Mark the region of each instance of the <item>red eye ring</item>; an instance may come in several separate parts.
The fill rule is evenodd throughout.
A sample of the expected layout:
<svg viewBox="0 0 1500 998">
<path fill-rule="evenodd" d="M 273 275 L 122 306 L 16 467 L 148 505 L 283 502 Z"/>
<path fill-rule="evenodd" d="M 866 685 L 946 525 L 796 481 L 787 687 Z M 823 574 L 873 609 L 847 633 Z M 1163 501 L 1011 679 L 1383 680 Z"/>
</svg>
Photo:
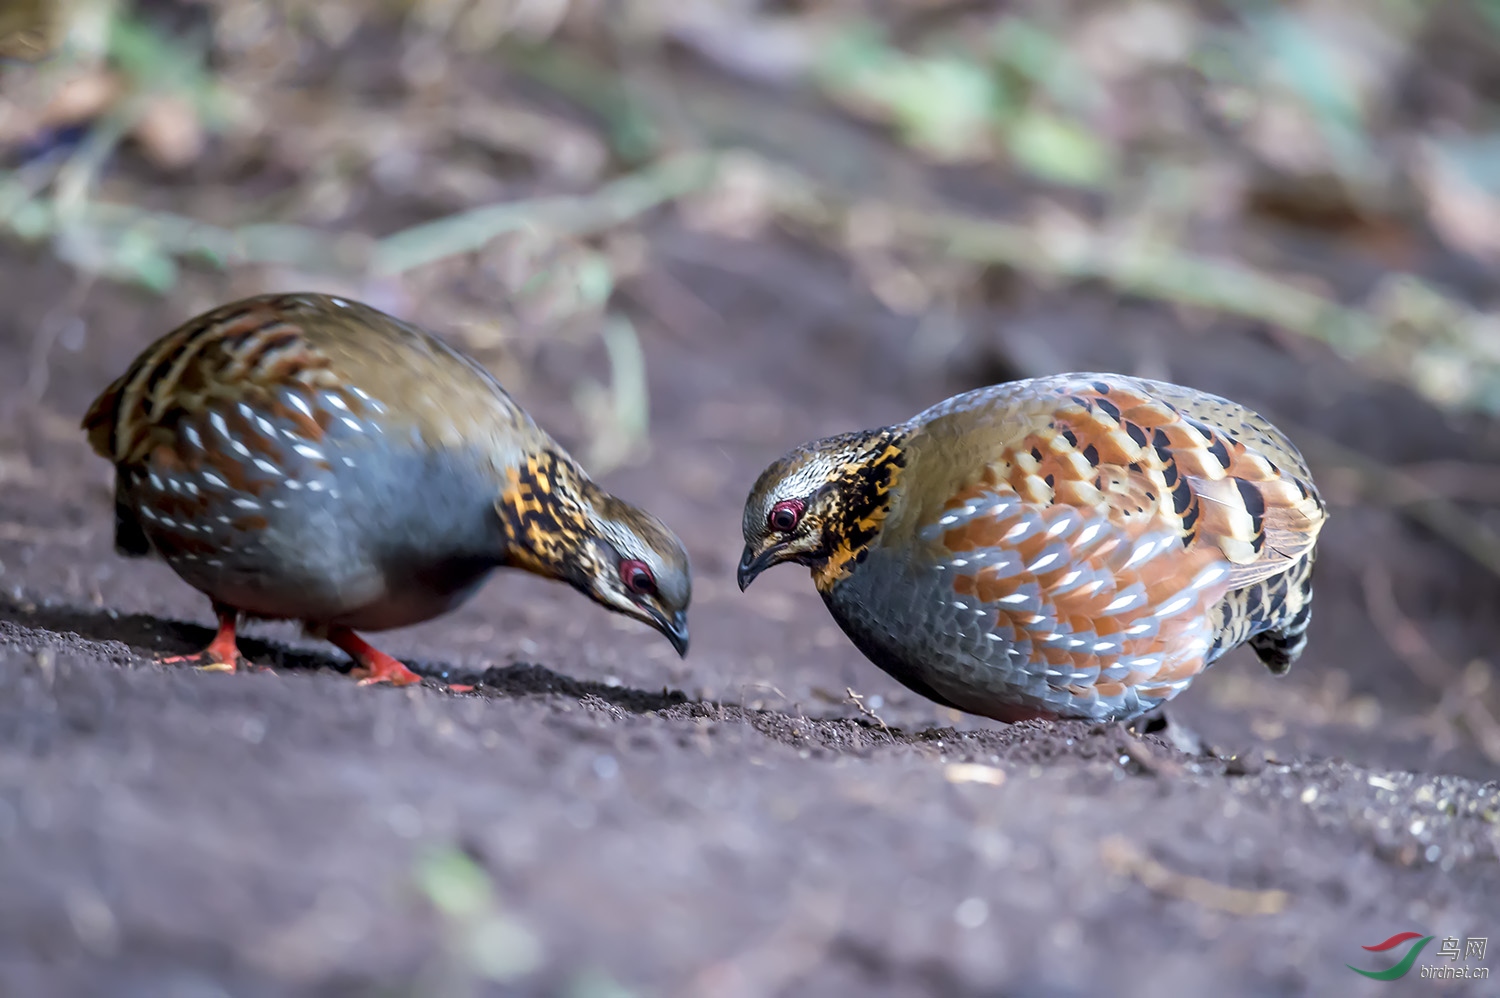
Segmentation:
<svg viewBox="0 0 1500 998">
<path fill-rule="evenodd" d="M 619 570 L 620 578 L 628 590 L 635 594 L 645 596 L 654 596 L 657 592 L 657 585 L 651 569 L 642 561 L 634 559 L 627 559 L 620 562 Z"/>
<path fill-rule="evenodd" d="M 789 499 L 776 503 L 768 513 L 767 522 L 770 529 L 782 533 L 789 533 L 795 529 L 799 522 L 805 507 L 803 501 L 796 499 Z"/>
</svg>

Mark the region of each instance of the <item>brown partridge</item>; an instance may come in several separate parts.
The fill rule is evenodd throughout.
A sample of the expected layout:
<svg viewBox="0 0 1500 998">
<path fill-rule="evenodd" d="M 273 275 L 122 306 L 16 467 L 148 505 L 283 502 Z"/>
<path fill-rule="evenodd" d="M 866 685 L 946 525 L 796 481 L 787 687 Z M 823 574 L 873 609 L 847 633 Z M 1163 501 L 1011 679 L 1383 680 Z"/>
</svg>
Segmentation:
<svg viewBox="0 0 1500 998">
<path fill-rule="evenodd" d="M 763 472 L 745 504 L 741 589 L 772 564 L 791 560 L 806 565 L 833 616 L 862 653 L 904 685 L 941 704 L 1008 722 L 1032 717 L 1128 720 L 1174 697 L 1221 654 L 1247 641 L 1273 672 L 1284 673 L 1303 648 L 1310 615 L 1315 542 L 1328 514 L 1297 448 L 1263 417 L 1231 401 L 1178 386 L 1117 375 L 1082 373 L 1007 383 L 956 396 L 899 425 L 827 438 L 799 447 Z"/>
<path fill-rule="evenodd" d="M 479 364 L 421 330 L 355 301 L 315 294 L 259 296 L 220 307 L 189 321 L 153 344 L 94 402 L 83 422 L 94 451 L 116 464 L 116 548 L 128 557 L 155 554 L 214 602 L 220 632 L 204 653 L 183 658 L 231 673 L 239 659 L 234 633 L 240 616 L 300 620 L 353 657 L 363 682 L 414 683 L 418 676 L 354 634 L 415 624 L 445 613 L 471 596 L 495 567 L 512 566 L 570 584 L 602 605 L 655 627 L 685 655 L 691 571 L 680 541 L 656 517 L 601 490 Z"/>
</svg>

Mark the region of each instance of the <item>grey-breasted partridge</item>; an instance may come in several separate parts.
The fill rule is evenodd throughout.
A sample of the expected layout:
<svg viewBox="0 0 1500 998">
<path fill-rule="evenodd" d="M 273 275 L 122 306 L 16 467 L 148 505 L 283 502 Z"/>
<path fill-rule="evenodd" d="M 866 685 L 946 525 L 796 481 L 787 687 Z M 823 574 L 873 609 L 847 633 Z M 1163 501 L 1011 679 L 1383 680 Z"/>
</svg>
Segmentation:
<svg viewBox="0 0 1500 998">
<path fill-rule="evenodd" d="M 1328 514 L 1298 450 L 1266 419 L 1233 402 L 1179 386 L 1117 375 L 1079 373 L 1006 383 L 956 396 L 898 425 L 826 438 L 795 449 L 763 472 L 745 504 L 741 589 L 768 566 L 788 560 L 806 565 L 834 618 L 864 655 L 907 687 L 943 705 L 1009 722 L 1033 717 L 1129 720 L 1173 697 L 1224 652 L 1247 641 L 1273 672 L 1284 673 L 1303 650 L 1310 613 L 1315 542 Z"/>
<path fill-rule="evenodd" d="M 223 306 L 189 321 L 154 343 L 94 402 L 83 422 L 94 451 L 116 464 L 116 548 L 128 557 L 157 553 L 180 577 L 212 599 L 220 630 L 203 654 L 179 657 L 230 672 L 239 660 L 235 632 L 239 615 L 302 621 L 353 657 L 363 682 L 414 683 L 419 677 L 354 634 L 415 624 L 448 611 L 470 597 L 494 568 L 509 565 L 570 584 L 607 608 L 647 622 L 686 654 L 691 571 L 681 543 L 656 517 L 600 489 L 478 363 L 417 328 L 358 302 L 317 294 L 263 295 Z"/>
</svg>

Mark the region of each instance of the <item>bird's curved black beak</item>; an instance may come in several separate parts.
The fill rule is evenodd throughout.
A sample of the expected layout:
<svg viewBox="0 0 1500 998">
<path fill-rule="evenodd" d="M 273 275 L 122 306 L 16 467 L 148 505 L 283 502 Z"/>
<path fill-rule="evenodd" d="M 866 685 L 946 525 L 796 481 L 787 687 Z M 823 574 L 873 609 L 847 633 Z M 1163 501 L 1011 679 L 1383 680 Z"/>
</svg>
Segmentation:
<svg viewBox="0 0 1500 998">
<path fill-rule="evenodd" d="M 679 611 L 669 618 L 662 614 L 652 613 L 652 623 L 670 642 L 681 658 L 685 657 L 689 648 L 690 640 L 686 611 Z"/>
<path fill-rule="evenodd" d="M 783 545 L 773 545 L 758 554 L 747 544 L 737 571 L 737 579 L 740 590 L 745 591 L 758 575 L 777 561 Z"/>
</svg>

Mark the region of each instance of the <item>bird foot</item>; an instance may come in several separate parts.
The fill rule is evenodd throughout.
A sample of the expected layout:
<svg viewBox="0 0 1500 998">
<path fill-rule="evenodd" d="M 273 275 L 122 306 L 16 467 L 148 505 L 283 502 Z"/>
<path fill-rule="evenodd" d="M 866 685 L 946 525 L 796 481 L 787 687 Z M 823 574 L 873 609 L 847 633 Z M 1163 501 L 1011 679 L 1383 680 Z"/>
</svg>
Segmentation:
<svg viewBox="0 0 1500 998">
<path fill-rule="evenodd" d="M 351 671 L 350 676 L 357 679 L 361 687 L 383 682 L 399 687 L 420 683 L 422 678 L 392 657 L 376 651 L 373 655 L 368 657 L 367 662 Z"/>
<path fill-rule="evenodd" d="M 235 632 L 236 613 L 228 608 L 216 608 L 219 621 L 219 626 L 215 637 L 203 651 L 192 654 L 169 656 L 157 660 L 162 664 L 189 664 L 201 671 L 236 673 L 239 667 L 250 664 L 239 654 Z"/>
<path fill-rule="evenodd" d="M 330 628 L 326 637 L 353 658 L 357 667 L 350 672 L 350 676 L 358 680 L 358 685 L 365 686 L 383 682 L 399 687 L 421 683 L 421 677 L 395 658 L 369 645 L 348 628 Z"/>
</svg>

